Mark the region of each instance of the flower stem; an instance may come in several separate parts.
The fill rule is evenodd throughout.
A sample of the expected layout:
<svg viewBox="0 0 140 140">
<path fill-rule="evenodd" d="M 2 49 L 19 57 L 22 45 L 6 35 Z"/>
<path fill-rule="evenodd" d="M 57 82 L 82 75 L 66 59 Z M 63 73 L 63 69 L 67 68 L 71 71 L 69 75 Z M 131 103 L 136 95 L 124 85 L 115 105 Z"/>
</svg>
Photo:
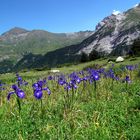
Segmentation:
<svg viewBox="0 0 140 140">
<path fill-rule="evenodd" d="M 41 98 L 41 117 L 43 120 L 43 113 L 44 115 L 43 110 L 43 100 Z"/>
<path fill-rule="evenodd" d="M 21 111 L 21 105 L 20 100 L 17 96 L 17 101 L 18 105 L 19 109 L 18 107 L 19 111 L 19 116 Z"/>
</svg>

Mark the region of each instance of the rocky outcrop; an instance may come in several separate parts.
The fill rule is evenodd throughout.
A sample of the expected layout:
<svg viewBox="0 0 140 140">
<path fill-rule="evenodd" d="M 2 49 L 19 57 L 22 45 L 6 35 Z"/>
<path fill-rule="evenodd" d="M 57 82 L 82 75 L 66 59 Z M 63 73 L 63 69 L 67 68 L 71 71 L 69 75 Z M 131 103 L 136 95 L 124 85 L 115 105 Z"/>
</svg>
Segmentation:
<svg viewBox="0 0 140 140">
<path fill-rule="evenodd" d="M 126 55 L 131 48 L 134 41 L 136 39 L 140 36 L 140 5 L 137 5 L 137 6 L 123 13 L 112 14 L 112 15 L 105 18 L 99 23 L 98 24 L 96 27 L 95 33 L 93 34 L 92 35 L 94 39 L 87 45 L 78 52 L 79 54 L 82 52 L 84 52 L 88 54 L 93 50 L 100 52 L 100 54 L 107 55 L 111 54 L 112 55 Z"/>
<path fill-rule="evenodd" d="M 123 62 L 124 60 L 124 58 L 120 56 L 116 58 L 116 62 Z"/>
</svg>

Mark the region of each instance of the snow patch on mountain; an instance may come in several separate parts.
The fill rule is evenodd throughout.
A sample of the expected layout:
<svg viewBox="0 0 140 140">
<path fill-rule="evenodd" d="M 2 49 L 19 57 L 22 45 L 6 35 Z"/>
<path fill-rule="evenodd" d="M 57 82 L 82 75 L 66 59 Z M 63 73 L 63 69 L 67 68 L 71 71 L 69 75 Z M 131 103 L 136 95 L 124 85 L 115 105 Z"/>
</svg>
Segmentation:
<svg viewBox="0 0 140 140">
<path fill-rule="evenodd" d="M 134 8 L 140 5 L 138 3 L 133 6 Z"/>
<path fill-rule="evenodd" d="M 115 15 L 117 15 L 121 13 L 121 12 L 117 10 L 113 10 L 112 14 Z"/>
</svg>

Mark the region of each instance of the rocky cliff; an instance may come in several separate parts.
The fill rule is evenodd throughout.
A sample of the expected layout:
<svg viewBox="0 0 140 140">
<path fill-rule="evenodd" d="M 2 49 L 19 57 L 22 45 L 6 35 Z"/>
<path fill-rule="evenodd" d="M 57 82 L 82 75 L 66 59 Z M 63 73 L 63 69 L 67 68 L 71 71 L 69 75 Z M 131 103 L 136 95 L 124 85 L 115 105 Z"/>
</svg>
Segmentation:
<svg viewBox="0 0 140 140">
<path fill-rule="evenodd" d="M 84 46 L 78 53 L 84 52 L 88 54 L 93 50 L 95 50 L 102 54 L 103 55 L 109 55 L 107 54 L 116 55 L 126 55 L 131 48 L 134 40 L 138 38 L 140 35 L 140 4 L 135 7 L 125 12 L 121 13 L 113 14 L 103 19 L 96 27 L 95 33 L 93 34 L 92 35 L 93 40 L 91 40 L 84 45 L 85 44 L 80 44 Z M 91 37 L 92 36 L 88 37 L 91 38 Z"/>
</svg>

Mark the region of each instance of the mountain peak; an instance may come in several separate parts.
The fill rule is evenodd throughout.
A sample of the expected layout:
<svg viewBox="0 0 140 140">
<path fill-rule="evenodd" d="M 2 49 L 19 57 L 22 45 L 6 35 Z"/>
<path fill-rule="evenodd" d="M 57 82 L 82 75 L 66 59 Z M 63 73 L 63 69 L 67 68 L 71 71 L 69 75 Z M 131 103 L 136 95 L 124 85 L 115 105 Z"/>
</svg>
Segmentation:
<svg viewBox="0 0 140 140">
<path fill-rule="evenodd" d="M 15 27 L 6 32 L 2 34 L 2 36 L 11 35 L 17 35 L 29 32 L 29 31 L 23 28 L 17 27 Z"/>
<path fill-rule="evenodd" d="M 133 6 L 135 8 L 140 7 L 140 3 L 138 3 Z"/>
</svg>

